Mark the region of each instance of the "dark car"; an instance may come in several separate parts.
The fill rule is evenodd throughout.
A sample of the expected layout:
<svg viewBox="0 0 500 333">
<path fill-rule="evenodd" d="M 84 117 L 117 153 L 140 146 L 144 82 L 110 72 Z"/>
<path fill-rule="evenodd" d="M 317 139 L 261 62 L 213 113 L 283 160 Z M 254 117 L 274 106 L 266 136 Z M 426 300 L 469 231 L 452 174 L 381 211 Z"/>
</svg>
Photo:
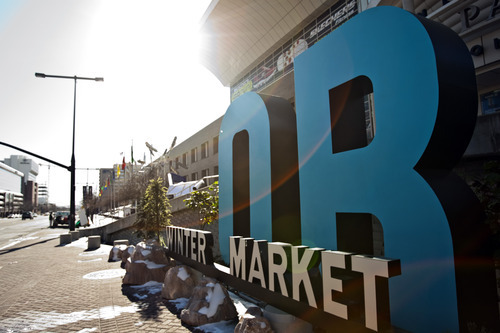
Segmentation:
<svg viewBox="0 0 500 333">
<path fill-rule="evenodd" d="M 29 219 L 33 219 L 33 213 L 29 211 L 25 212 L 23 212 L 22 215 L 22 220 Z"/>
<path fill-rule="evenodd" d="M 56 227 L 61 224 L 69 224 L 69 218 L 70 212 L 68 211 L 58 211 L 57 213 L 56 211 L 54 218 L 53 227 Z"/>
</svg>

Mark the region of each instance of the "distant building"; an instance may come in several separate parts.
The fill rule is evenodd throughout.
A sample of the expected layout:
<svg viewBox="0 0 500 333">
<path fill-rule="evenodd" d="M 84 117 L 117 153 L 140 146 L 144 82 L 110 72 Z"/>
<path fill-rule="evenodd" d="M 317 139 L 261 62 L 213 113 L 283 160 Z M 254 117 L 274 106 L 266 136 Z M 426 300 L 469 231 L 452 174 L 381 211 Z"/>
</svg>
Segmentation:
<svg viewBox="0 0 500 333">
<path fill-rule="evenodd" d="M 38 189 L 38 201 L 39 205 L 47 205 L 49 202 L 49 191 L 47 185 L 43 185 L 39 184 Z"/>
<path fill-rule="evenodd" d="M 5 217 L 11 214 L 20 213 L 22 209 L 23 201 L 23 196 L 22 191 L 23 185 L 22 180 L 25 174 L 1 162 L 0 163 L 0 217 Z"/>
<path fill-rule="evenodd" d="M 28 210 L 34 210 L 38 205 L 38 185 L 36 182 L 36 178 L 39 172 L 39 166 L 34 160 L 30 159 L 25 156 L 17 155 L 11 155 L 10 158 L 4 159 L 3 163 L 19 171 L 23 174 L 21 191 L 24 196 L 23 209 Z"/>
<path fill-rule="evenodd" d="M 186 140 L 177 145 L 153 162 L 153 164 L 159 165 L 160 169 L 160 176 L 165 179 L 167 174 L 171 172 L 183 177 L 187 181 L 191 181 L 200 180 L 209 176 L 218 176 L 218 148 L 219 134 L 222 116 L 208 125 Z M 216 178 L 212 177 L 207 181 L 207 185 L 213 182 Z"/>
</svg>

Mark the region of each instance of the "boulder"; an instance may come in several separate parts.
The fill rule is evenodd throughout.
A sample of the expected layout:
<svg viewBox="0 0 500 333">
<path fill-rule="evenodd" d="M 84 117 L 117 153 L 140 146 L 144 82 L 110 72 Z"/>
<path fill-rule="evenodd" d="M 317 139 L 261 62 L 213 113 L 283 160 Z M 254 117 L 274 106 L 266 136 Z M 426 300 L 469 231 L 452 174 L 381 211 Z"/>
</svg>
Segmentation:
<svg viewBox="0 0 500 333">
<path fill-rule="evenodd" d="M 149 245 L 144 242 L 141 242 L 136 245 L 134 250 L 131 256 L 132 260 L 132 262 L 139 260 L 145 260 L 150 255 L 152 247 L 152 245 Z"/>
<path fill-rule="evenodd" d="M 127 247 L 126 250 L 122 251 L 121 258 L 122 262 L 121 264 L 121 268 L 125 268 L 128 260 L 131 256 L 135 249 L 135 246 L 131 245 Z"/>
<path fill-rule="evenodd" d="M 122 283 L 126 285 L 141 285 L 146 283 L 148 278 L 149 270 L 146 263 L 142 262 L 135 262 L 127 261 L 125 268 L 127 272 L 123 278 Z"/>
<path fill-rule="evenodd" d="M 127 249 L 127 247 L 123 245 L 115 245 L 111 250 L 109 256 L 108 261 L 111 262 L 121 261 L 123 252 Z"/>
<path fill-rule="evenodd" d="M 237 311 L 225 287 L 216 280 L 212 278 L 203 278 L 194 290 L 186 309 L 182 310 L 181 315 L 181 320 L 187 324 L 193 326 L 198 326 L 216 322 L 235 319 L 237 316 Z"/>
<path fill-rule="evenodd" d="M 135 246 L 127 246 L 121 245 L 122 252 L 121 255 L 122 263 L 121 267 L 125 268 L 127 271 L 123 280 L 123 284 L 138 284 L 140 285 L 150 281 L 164 282 L 166 273 L 171 267 L 175 266 L 175 262 L 166 256 L 164 249 L 155 241 L 150 241 L 146 242 L 142 242 Z"/>
<path fill-rule="evenodd" d="M 161 294 L 163 298 L 168 299 L 186 298 L 190 298 L 195 288 L 198 284 L 201 279 L 202 275 L 201 273 L 187 266 L 179 265 L 169 269 L 165 277 L 164 281 L 164 285 Z"/>
<path fill-rule="evenodd" d="M 171 261 L 172 261 L 166 254 L 164 248 L 160 246 L 153 246 L 151 250 L 150 257 L 149 255 L 150 260 L 158 264 L 160 264 L 171 265 Z"/>
<path fill-rule="evenodd" d="M 269 322 L 263 315 L 262 310 L 258 307 L 249 307 L 246 312 L 240 319 L 238 323 L 235 328 L 234 333 L 274 333 Z"/>
</svg>

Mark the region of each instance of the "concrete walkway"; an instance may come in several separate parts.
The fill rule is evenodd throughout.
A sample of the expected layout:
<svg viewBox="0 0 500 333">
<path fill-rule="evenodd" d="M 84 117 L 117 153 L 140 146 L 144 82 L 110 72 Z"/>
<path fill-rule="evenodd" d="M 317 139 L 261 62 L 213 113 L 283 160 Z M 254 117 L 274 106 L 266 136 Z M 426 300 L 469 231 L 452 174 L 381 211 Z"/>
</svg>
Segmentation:
<svg viewBox="0 0 500 333">
<path fill-rule="evenodd" d="M 173 306 L 163 300 L 158 290 L 145 289 L 122 286 L 122 277 L 125 272 L 118 262 L 107 262 L 111 247 L 104 245 L 96 251 L 87 251 L 83 239 L 66 246 L 59 246 L 59 233 L 66 233 L 68 229 L 51 229 L 47 228 L 16 244 L 0 250 L 0 332 L 30 332 L 34 331 L 53 332 L 136 332 L 140 331 L 161 332 L 190 332 L 191 328 L 183 326 Z"/>
</svg>

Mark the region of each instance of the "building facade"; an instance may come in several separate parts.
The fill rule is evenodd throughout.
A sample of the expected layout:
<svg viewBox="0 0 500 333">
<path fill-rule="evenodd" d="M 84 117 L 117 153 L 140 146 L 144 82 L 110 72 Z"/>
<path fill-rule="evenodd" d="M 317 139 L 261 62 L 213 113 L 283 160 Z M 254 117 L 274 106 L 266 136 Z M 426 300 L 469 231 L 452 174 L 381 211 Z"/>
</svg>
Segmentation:
<svg viewBox="0 0 500 333">
<path fill-rule="evenodd" d="M 16 214 L 21 212 L 23 203 L 23 198 L 22 189 L 23 185 L 22 180 L 25 174 L 1 162 L 0 163 L 0 217 L 6 217 L 12 214 Z"/>
<path fill-rule="evenodd" d="M 38 185 L 36 182 L 36 178 L 39 172 L 39 166 L 34 160 L 30 159 L 25 156 L 17 155 L 12 155 L 8 158 L 4 159 L 3 163 L 19 171 L 23 174 L 21 191 L 24 195 L 23 210 L 36 210 L 38 203 Z"/>
</svg>

